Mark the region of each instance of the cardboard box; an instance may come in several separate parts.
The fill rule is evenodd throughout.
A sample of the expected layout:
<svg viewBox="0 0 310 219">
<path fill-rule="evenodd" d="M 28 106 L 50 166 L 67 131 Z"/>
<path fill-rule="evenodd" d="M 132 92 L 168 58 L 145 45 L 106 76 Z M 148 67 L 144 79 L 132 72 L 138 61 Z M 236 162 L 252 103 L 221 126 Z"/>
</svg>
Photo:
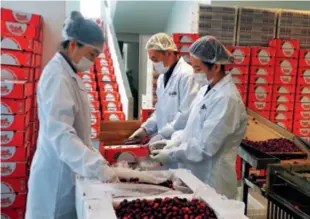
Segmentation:
<svg viewBox="0 0 310 219">
<path fill-rule="evenodd" d="M 41 52 L 41 50 L 39 42 L 33 39 L 29 39 L 25 37 L 27 36 L 2 36 L 1 39 L 1 45 L 2 49 L 15 50 L 22 51 L 26 51 L 35 53 L 40 54 Z"/>
<path fill-rule="evenodd" d="M 101 110 L 100 109 L 100 105 L 99 101 L 94 101 L 90 102 L 90 111 L 93 112 Z"/>
<path fill-rule="evenodd" d="M 275 49 L 268 47 L 255 47 L 251 49 L 251 65 L 254 66 L 272 66 L 274 65 L 275 55 Z"/>
<path fill-rule="evenodd" d="M 274 74 L 274 67 L 270 67 L 258 66 L 251 66 L 250 70 L 250 74 L 252 75 L 259 76 L 273 76 Z"/>
<path fill-rule="evenodd" d="M 297 75 L 287 75 L 275 74 L 274 79 L 274 83 L 276 84 L 280 84 L 295 85 L 297 80 Z"/>
<path fill-rule="evenodd" d="M 26 206 L 26 200 L 27 194 L 25 193 L 16 193 L 18 194 L 12 193 L 8 193 L 4 194 L 1 194 L 1 209 L 6 208 L 22 208 Z"/>
<path fill-rule="evenodd" d="M 27 192 L 27 178 L 7 178 L 2 180 L 1 181 L 1 194 L 10 193 L 23 193 Z"/>
<path fill-rule="evenodd" d="M 95 111 L 91 112 L 91 125 L 94 126 L 100 126 L 101 119 L 101 115 L 100 111 Z"/>
<path fill-rule="evenodd" d="M 8 146 L 2 146 L 0 147 L 1 153 L 1 158 L 0 156 L 1 161 L 10 162 L 16 162 L 23 161 L 27 161 L 27 152 L 28 142 L 24 147 Z"/>
<path fill-rule="evenodd" d="M 144 122 L 154 113 L 155 109 L 154 108 L 152 109 L 140 109 L 140 121 L 143 122 Z"/>
<path fill-rule="evenodd" d="M 118 92 L 108 92 L 102 91 L 101 93 L 100 91 L 100 96 L 101 100 L 106 101 L 120 101 L 120 96 Z"/>
<path fill-rule="evenodd" d="M 198 34 L 181 33 L 174 33 L 173 35 L 173 39 L 175 43 L 194 43 L 198 38 L 199 40 L 200 35 Z"/>
<path fill-rule="evenodd" d="M 35 26 L 41 26 L 42 22 L 42 19 L 40 15 L 36 14 L 27 13 L 13 10 L 5 8 L 1 8 L 1 15 L 2 19 L 0 20 L 3 20 L 15 22 L 21 23 L 30 24 Z M 41 27 L 37 27 L 39 28 Z"/>
<path fill-rule="evenodd" d="M 20 115 L 1 115 L 1 125 L 0 127 L 1 131 L 11 131 L 9 130 L 18 131 L 23 131 L 28 125 L 30 121 L 30 113 L 26 113 L 28 114 Z"/>
<path fill-rule="evenodd" d="M 28 175 L 27 166 L 27 162 L 1 162 L 1 175 L 2 179 L 7 178 L 25 177 L 29 176 Z"/>
<path fill-rule="evenodd" d="M 249 73 L 249 68 L 248 66 L 234 65 L 225 65 L 225 69 L 226 73 L 230 73 L 232 75 L 248 75 Z"/>
<path fill-rule="evenodd" d="M 230 46 L 226 47 L 232 54 L 234 57 L 234 64 L 239 65 L 249 65 L 250 63 L 250 56 L 251 52 L 250 47 L 241 47 L 239 46 L 229 47 Z"/>
<path fill-rule="evenodd" d="M 306 111 L 310 111 L 310 102 L 297 102 L 296 100 L 295 105 L 295 110 L 298 111 L 304 111 L 302 110 Z"/>
<path fill-rule="evenodd" d="M 305 137 L 310 137 L 310 128 L 300 128 L 294 127 L 294 134 L 298 136 Z"/>
<path fill-rule="evenodd" d="M 91 126 L 91 139 L 99 139 L 100 131 L 100 126 Z"/>
<path fill-rule="evenodd" d="M 253 110 L 256 111 L 270 111 L 271 107 L 271 103 L 270 102 L 266 102 L 252 101 L 249 99 L 248 103 L 248 107 Z"/>
<path fill-rule="evenodd" d="M 95 73 L 91 72 L 90 73 L 82 72 L 78 72 L 78 74 L 81 78 L 83 81 L 89 81 L 87 82 L 95 81 Z"/>
<path fill-rule="evenodd" d="M 310 49 L 306 50 L 300 50 L 299 65 L 299 67 L 310 67 Z"/>
<path fill-rule="evenodd" d="M 290 58 L 294 58 L 297 59 L 299 54 L 299 40 L 288 40 L 278 39 L 274 39 L 270 41 L 269 42 L 269 46 L 276 49 L 276 57 Z"/>
<path fill-rule="evenodd" d="M 103 82 L 116 82 L 116 78 L 115 75 L 112 74 L 100 73 L 98 75 L 98 81 L 100 84 L 101 80 Z"/>
<path fill-rule="evenodd" d="M 310 76 L 303 76 L 302 74 L 299 74 L 298 78 L 297 76 L 297 84 L 305 85 L 310 86 Z M 310 70 L 309 71 L 310 73 Z"/>
<path fill-rule="evenodd" d="M 112 66 L 103 66 L 99 67 L 101 66 L 96 66 L 96 69 L 97 73 L 112 74 L 114 74 L 114 67 Z"/>
<path fill-rule="evenodd" d="M 25 207 L 23 208 L 19 208 L 17 209 L 13 208 L 9 208 L 1 209 L 1 218 L 4 219 L 24 219 L 25 217 Z"/>
<path fill-rule="evenodd" d="M 310 86 L 307 84 L 298 84 L 297 86 L 296 93 L 299 94 L 310 94 Z"/>
<path fill-rule="evenodd" d="M 283 102 L 294 102 L 295 100 L 295 93 L 290 93 L 288 94 L 273 94 L 272 97 L 272 102 L 278 103 Z"/>
<path fill-rule="evenodd" d="M 295 91 L 295 85 L 277 85 L 276 83 L 273 87 L 273 94 L 287 94 L 294 93 Z"/>
<path fill-rule="evenodd" d="M 232 75 L 232 78 L 235 84 L 247 84 L 249 79 L 248 80 L 248 75 Z"/>
<path fill-rule="evenodd" d="M 286 111 L 282 112 L 278 111 L 271 111 L 270 115 L 270 119 L 273 120 L 293 120 L 294 113 L 292 112 L 294 111 Z"/>
<path fill-rule="evenodd" d="M 21 147 L 24 146 L 27 141 L 29 141 L 30 137 L 30 131 L 31 130 L 27 129 L 24 131 L 1 131 L 0 136 L 1 134 L 1 146 L 11 146 L 13 145 L 17 147 Z"/>
<path fill-rule="evenodd" d="M 36 69 L 35 67 L 35 76 L 34 74 L 35 78 L 34 76 L 35 81 L 38 81 L 40 78 L 42 72 L 41 68 L 37 67 Z"/>
<path fill-rule="evenodd" d="M 96 91 L 88 91 L 87 94 L 88 92 L 88 97 L 90 101 L 91 102 L 100 100 L 99 99 L 98 92 Z"/>
<path fill-rule="evenodd" d="M 35 64 L 36 57 L 34 53 L 30 52 L 25 52 L 12 50 L 8 50 L 2 49 L 1 52 L 1 64 L 6 65 L 10 65 L 24 67 L 34 67 L 41 66 Z"/>
<path fill-rule="evenodd" d="M 270 102 L 271 100 L 272 89 L 272 85 L 258 84 L 250 84 L 249 87 L 249 101 L 265 101 Z"/>
<path fill-rule="evenodd" d="M 113 82 L 101 82 L 100 81 L 99 86 L 100 91 L 113 92 L 117 92 L 118 90 L 118 84 Z"/>
<path fill-rule="evenodd" d="M 39 33 L 40 35 L 38 28 L 37 28 L 33 25 L 26 24 L 20 23 L 12 22 L 1 20 L 1 36 L 27 36 L 27 38 L 32 39 L 39 39 Z"/>
<path fill-rule="evenodd" d="M 270 120 L 281 127 L 290 131 L 292 131 L 292 120 Z"/>
<path fill-rule="evenodd" d="M 31 82 L 34 80 L 35 70 L 34 68 L 26 67 L 20 67 L 4 65 L 1 64 L 1 81 L 8 80 L 22 80 Z"/>
<path fill-rule="evenodd" d="M 96 82 L 94 81 L 84 81 L 84 85 L 85 85 L 87 91 L 96 91 L 97 90 L 96 87 Z"/>
<path fill-rule="evenodd" d="M 105 111 L 113 112 L 116 111 L 122 111 L 122 106 L 120 102 L 114 101 L 101 101 L 102 110 Z"/>
<path fill-rule="evenodd" d="M 1 110 L 1 114 L 8 114 L 13 115 L 11 114 L 16 114 L 20 115 L 25 114 L 30 110 L 32 103 L 32 97 L 28 97 L 30 98 L 20 99 L 2 99 L 0 100 Z"/>
<path fill-rule="evenodd" d="M 182 53 L 189 53 L 189 49 L 192 44 L 193 43 L 175 43 L 179 52 Z"/>
<path fill-rule="evenodd" d="M 299 110 L 295 110 L 294 113 L 294 119 L 297 120 L 303 120 L 308 119 L 309 121 L 310 117 L 310 109 L 309 111 Z"/>
<path fill-rule="evenodd" d="M 287 103 L 273 103 L 271 109 L 272 111 L 283 112 L 288 112 L 293 110 L 294 108 L 294 102 L 289 102 Z"/>
<path fill-rule="evenodd" d="M 310 94 L 305 94 L 297 93 L 296 96 L 296 102 L 305 102 L 303 103 L 307 102 L 310 102 Z"/>
<path fill-rule="evenodd" d="M 297 60 L 291 59 L 278 59 L 277 57 L 276 61 L 275 74 L 278 75 L 296 75 L 297 73 L 297 64 L 298 64 Z"/>
<path fill-rule="evenodd" d="M 103 114 L 104 120 L 114 121 L 121 120 L 125 120 L 125 114 L 122 112 L 110 112 L 104 111 L 102 112 Z"/>
<path fill-rule="evenodd" d="M 294 128 L 298 128 L 296 129 L 303 128 L 310 128 L 310 119 L 306 119 L 300 120 L 295 119 L 294 122 Z"/>
<path fill-rule="evenodd" d="M 273 84 L 274 80 L 274 79 L 273 75 L 258 75 L 260 76 L 254 75 L 250 75 L 250 83 L 253 84 Z"/>
<path fill-rule="evenodd" d="M 33 93 L 33 86 L 31 83 L 24 81 L 2 81 L 1 84 L 1 98 L 8 98 L 23 99 L 32 95 Z"/>
<path fill-rule="evenodd" d="M 96 58 L 95 63 L 97 69 L 99 69 L 104 66 L 113 66 L 113 62 L 111 58 L 107 58 L 108 57 L 104 58 Z"/>
</svg>

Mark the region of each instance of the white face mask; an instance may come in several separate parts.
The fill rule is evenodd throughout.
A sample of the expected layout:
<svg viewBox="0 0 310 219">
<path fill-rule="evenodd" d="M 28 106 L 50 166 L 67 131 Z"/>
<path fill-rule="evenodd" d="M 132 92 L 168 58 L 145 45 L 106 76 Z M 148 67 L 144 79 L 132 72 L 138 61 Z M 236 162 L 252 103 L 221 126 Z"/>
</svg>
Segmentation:
<svg viewBox="0 0 310 219">
<path fill-rule="evenodd" d="M 213 79 L 209 80 L 208 81 L 207 77 L 205 73 L 194 73 L 194 78 L 196 82 L 200 85 L 204 86 L 205 85 L 210 85 L 213 81 Z"/>
<path fill-rule="evenodd" d="M 164 74 L 167 73 L 168 69 L 169 71 L 169 67 L 166 67 L 164 66 L 162 61 L 160 62 L 154 62 L 153 65 L 155 69 L 156 72 L 160 74 Z"/>
<path fill-rule="evenodd" d="M 79 72 L 83 72 L 89 70 L 94 64 L 95 63 L 91 61 L 83 56 L 78 63 L 73 62 L 73 64 L 75 67 Z"/>
</svg>

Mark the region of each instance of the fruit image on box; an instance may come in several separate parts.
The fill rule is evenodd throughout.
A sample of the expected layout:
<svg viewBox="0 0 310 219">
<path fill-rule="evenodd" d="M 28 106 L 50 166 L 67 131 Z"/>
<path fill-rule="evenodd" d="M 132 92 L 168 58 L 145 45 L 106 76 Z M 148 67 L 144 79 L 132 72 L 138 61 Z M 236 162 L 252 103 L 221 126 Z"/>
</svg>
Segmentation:
<svg viewBox="0 0 310 219">
<path fill-rule="evenodd" d="M 103 111 L 103 114 L 104 120 L 115 121 L 121 120 L 125 120 L 125 116 L 123 112 L 113 112 Z"/>
<path fill-rule="evenodd" d="M 112 112 L 116 111 L 120 111 L 122 110 L 122 106 L 121 106 L 120 102 L 112 101 L 102 101 L 101 106 L 102 104 L 102 109 L 105 111 L 111 111 L 109 112 L 113 111 Z"/>
<path fill-rule="evenodd" d="M 118 145 L 116 146 L 104 146 L 104 155 L 108 162 L 111 164 L 121 161 L 130 161 L 135 162 L 137 158 L 146 157 L 148 157 L 150 153 L 149 148 L 148 146 L 136 145 Z"/>
<path fill-rule="evenodd" d="M 271 107 L 271 103 L 269 102 L 263 102 L 253 101 L 249 100 L 248 102 L 248 106 L 249 108 L 254 110 L 255 111 L 269 111 Z"/>
<path fill-rule="evenodd" d="M 95 111 L 91 112 L 91 125 L 94 126 L 100 126 L 100 124 L 101 116 L 100 111 Z"/>
<path fill-rule="evenodd" d="M 1 146 L 9 146 L 13 145 L 17 147 L 22 147 L 30 138 L 30 132 L 27 128 L 25 131 L 1 131 L 0 136 L 1 134 Z"/>
<path fill-rule="evenodd" d="M 294 102 L 295 100 L 295 95 L 294 93 L 290 93 L 288 94 L 274 94 L 272 97 L 272 102 L 281 103 Z"/>
<path fill-rule="evenodd" d="M 273 84 L 274 77 L 271 75 L 265 75 L 267 76 L 259 75 L 261 76 L 250 75 L 250 83 L 253 84 Z"/>
<path fill-rule="evenodd" d="M 6 146 L 2 146 L 0 147 L 1 153 L 1 161 L 11 162 L 22 161 L 26 161 L 27 159 L 27 145 L 23 146 L 25 147 Z"/>
<path fill-rule="evenodd" d="M 88 92 L 88 97 L 90 102 L 97 101 L 98 101 L 99 97 L 98 96 L 98 92 L 96 91 L 88 91 L 87 94 Z"/>
<path fill-rule="evenodd" d="M 2 81 L 1 84 L 1 98 L 8 98 L 23 99 L 32 95 L 33 93 L 33 86 L 32 84 L 25 81 Z"/>
<path fill-rule="evenodd" d="M 97 71 L 98 73 L 107 74 L 114 74 L 114 68 L 111 66 L 102 66 L 99 68 L 98 66 Z"/>
<path fill-rule="evenodd" d="M 113 82 L 100 82 L 99 84 L 99 88 L 101 91 L 112 92 L 117 92 L 118 90 L 118 84 L 117 84 Z"/>
<path fill-rule="evenodd" d="M 274 65 L 275 55 L 275 50 L 272 48 L 266 47 L 255 47 L 251 49 L 251 65 L 254 66 L 272 66 Z"/>
<path fill-rule="evenodd" d="M 29 67 L 19 67 L 13 66 L 1 65 L 1 81 L 8 80 L 20 80 L 29 81 L 33 81 L 34 75 L 34 69 Z"/>
<path fill-rule="evenodd" d="M 271 109 L 274 111 L 286 111 L 284 112 L 292 111 L 294 108 L 294 102 L 290 102 L 292 103 L 273 103 Z"/>
<path fill-rule="evenodd" d="M 297 73 L 297 60 L 289 59 L 276 59 L 276 63 L 275 74 L 286 75 L 296 75 Z"/>
<path fill-rule="evenodd" d="M 294 127 L 294 134 L 298 136 L 309 137 L 310 137 L 310 128 L 300 128 Z"/>
<path fill-rule="evenodd" d="M 274 77 L 274 83 L 277 84 L 287 84 L 294 85 L 296 84 L 297 76 L 295 75 L 284 75 L 276 74 Z"/>
<path fill-rule="evenodd" d="M 251 77 L 253 76 L 251 75 L 260 76 L 273 76 L 274 74 L 274 67 L 257 66 L 251 66 L 250 71 Z"/>
<path fill-rule="evenodd" d="M 308 119 L 309 121 L 310 117 L 310 111 L 306 111 L 300 110 L 302 111 L 297 110 L 297 112 L 295 109 L 294 115 L 294 119 L 297 120 L 301 120 Z"/>
<path fill-rule="evenodd" d="M 24 36 L 2 36 L 1 39 L 1 43 L 2 49 L 15 50 L 22 51 L 26 51 L 40 54 L 40 48 L 38 42 L 32 39 L 25 38 Z"/>
<path fill-rule="evenodd" d="M 27 163 L 25 162 L 2 162 L 1 165 L 1 177 L 6 178 L 22 177 L 26 177 L 28 175 L 27 172 Z"/>
<path fill-rule="evenodd" d="M 176 43 L 177 48 L 180 53 L 189 53 L 189 49 L 192 44 L 193 43 Z"/>
<path fill-rule="evenodd" d="M 28 113 L 24 115 L 1 115 L 1 125 L 0 127 L 1 131 L 6 131 L 11 130 L 18 131 L 22 131 L 28 126 L 30 119 L 30 114 Z"/>
<path fill-rule="evenodd" d="M 87 91 L 96 91 L 96 82 L 90 81 L 84 81 L 84 85 L 85 85 Z"/>
<path fill-rule="evenodd" d="M 1 50 L 1 64 L 5 65 L 9 65 L 27 67 L 35 67 L 37 66 L 35 62 L 35 54 L 31 52 L 27 52 L 10 50 Z"/>
<path fill-rule="evenodd" d="M 78 72 L 79 77 L 80 76 L 83 81 L 87 81 L 92 82 L 90 81 L 95 81 L 95 73 L 88 73 L 82 72 Z"/>
<path fill-rule="evenodd" d="M 98 81 L 107 82 L 116 82 L 116 78 L 115 75 L 112 74 L 100 73 L 98 75 Z"/>
<path fill-rule="evenodd" d="M 27 98 L 23 99 L 19 99 L 21 100 L 13 99 L 2 99 L 0 100 L 1 110 L 1 114 L 25 114 L 30 110 L 31 106 L 31 98 Z"/>
<path fill-rule="evenodd" d="M 97 58 L 95 62 L 96 68 L 97 66 L 99 70 L 100 67 L 107 66 L 112 66 L 113 64 L 112 59 L 108 58 Z"/>
<path fill-rule="evenodd" d="M 248 75 L 232 75 L 232 78 L 235 84 L 247 84 L 248 82 Z"/>
<path fill-rule="evenodd" d="M 90 102 L 90 111 L 92 112 L 99 111 L 100 106 L 99 101 L 92 101 L 94 102 Z"/>
<path fill-rule="evenodd" d="M 276 57 L 293 58 L 297 59 L 299 54 L 299 40 L 289 40 L 275 39 L 269 41 L 269 46 L 276 49 Z"/>
<path fill-rule="evenodd" d="M 310 102 L 297 102 L 296 100 L 295 105 L 295 111 L 310 111 Z"/>
<path fill-rule="evenodd" d="M 294 93 L 295 91 L 295 85 L 274 85 L 273 89 L 273 93 L 276 94 L 287 94 Z"/>
<path fill-rule="evenodd" d="M 14 209 L 10 208 L 8 209 L 1 209 L 1 219 L 24 219 L 25 212 L 25 208 Z"/>
<path fill-rule="evenodd" d="M 27 36 L 27 38 L 32 39 L 39 39 L 39 35 L 38 31 L 35 26 L 27 24 L 18 23 L 14 22 L 4 21 L 2 19 L 1 24 L 1 36 Z"/>
<path fill-rule="evenodd" d="M 295 120 L 294 123 L 294 128 L 310 128 L 310 119 L 305 119 L 301 120 Z"/>
<path fill-rule="evenodd" d="M 272 111 L 270 114 L 270 119 L 273 120 L 293 120 L 293 112 L 291 111 L 282 112 Z"/>
<path fill-rule="evenodd" d="M 198 38 L 199 40 L 200 35 L 199 34 L 195 34 L 179 33 L 174 33 L 173 35 L 173 39 L 175 43 L 192 43 L 196 41 Z"/>
<path fill-rule="evenodd" d="M 91 129 L 91 139 L 98 139 L 99 138 L 100 130 L 100 126 L 92 126 Z"/>
<path fill-rule="evenodd" d="M 297 86 L 296 93 L 301 94 L 305 94 L 307 97 L 307 94 L 310 94 L 310 86 L 307 84 L 298 84 Z"/>
<path fill-rule="evenodd" d="M 226 73 L 230 73 L 232 75 L 248 75 L 249 71 L 249 70 L 248 66 L 244 66 L 232 65 L 225 65 L 225 71 Z"/>
<path fill-rule="evenodd" d="M 12 193 L 8 193 L 4 194 L 1 194 L 1 209 L 6 208 L 20 208 L 25 207 L 26 203 L 26 193 L 22 194 L 16 193 L 18 194 Z"/>
<path fill-rule="evenodd" d="M 1 194 L 10 193 L 23 193 L 27 192 L 27 178 L 9 178 L 1 180 Z"/>
<path fill-rule="evenodd" d="M 250 57 L 251 51 L 249 47 L 237 47 L 239 46 L 233 47 L 228 47 L 230 46 L 226 47 L 232 54 L 234 57 L 234 64 L 239 65 L 249 65 L 250 63 Z"/>
<path fill-rule="evenodd" d="M 310 50 L 300 50 L 299 65 L 299 67 L 310 67 Z"/>
<path fill-rule="evenodd" d="M 36 14 L 26 13 L 9 9 L 3 8 L 1 8 L 1 14 L 2 18 L 5 18 L 5 20 L 15 22 L 22 23 L 31 24 L 36 26 L 41 25 L 41 16 Z"/>
<path fill-rule="evenodd" d="M 299 84 L 310 84 L 310 68 L 308 69 L 303 68 L 299 68 L 298 73 L 298 79 L 297 79 Z"/>
</svg>

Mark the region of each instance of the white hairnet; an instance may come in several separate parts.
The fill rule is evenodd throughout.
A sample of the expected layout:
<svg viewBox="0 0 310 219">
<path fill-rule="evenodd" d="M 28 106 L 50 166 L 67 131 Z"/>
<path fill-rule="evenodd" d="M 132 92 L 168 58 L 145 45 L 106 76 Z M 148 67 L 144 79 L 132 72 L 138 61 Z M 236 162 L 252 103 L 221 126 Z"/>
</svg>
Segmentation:
<svg viewBox="0 0 310 219">
<path fill-rule="evenodd" d="M 81 13 L 76 11 L 72 11 L 70 15 L 65 22 L 63 27 L 62 34 L 63 37 L 65 41 L 68 40 L 75 40 L 84 45 L 88 45 L 92 46 L 98 50 L 101 51 L 103 50 L 102 45 L 104 41 L 103 33 L 99 26 L 93 21 L 89 19 L 84 19 L 84 18 Z"/>
<path fill-rule="evenodd" d="M 199 39 L 192 44 L 189 50 L 190 54 L 191 55 L 199 59 L 204 62 L 212 64 L 232 64 L 234 59 L 233 56 L 215 37 L 211 36 L 204 36 Z"/>
<path fill-rule="evenodd" d="M 166 51 L 168 50 L 173 51 L 177 51 L 177 49 L 176 45 L 173 40 L 170 36 L 164 33 L 157 33 L 150 38 L 146 45 L 146 50 L 153 50 Z"/>
</svg>

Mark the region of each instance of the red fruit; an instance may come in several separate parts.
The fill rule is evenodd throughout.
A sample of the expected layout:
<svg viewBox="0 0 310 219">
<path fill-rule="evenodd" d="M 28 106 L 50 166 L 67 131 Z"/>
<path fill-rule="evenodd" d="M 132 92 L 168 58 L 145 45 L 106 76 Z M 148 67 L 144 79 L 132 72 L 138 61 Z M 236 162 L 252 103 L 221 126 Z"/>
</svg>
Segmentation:
<svg viewBox="0 0 310 219">
<path fill-rule="evenodd" d="M 174 211 L 178 211 L 178 208 L 174 206 L 172 209 Z"/>
</svg>

